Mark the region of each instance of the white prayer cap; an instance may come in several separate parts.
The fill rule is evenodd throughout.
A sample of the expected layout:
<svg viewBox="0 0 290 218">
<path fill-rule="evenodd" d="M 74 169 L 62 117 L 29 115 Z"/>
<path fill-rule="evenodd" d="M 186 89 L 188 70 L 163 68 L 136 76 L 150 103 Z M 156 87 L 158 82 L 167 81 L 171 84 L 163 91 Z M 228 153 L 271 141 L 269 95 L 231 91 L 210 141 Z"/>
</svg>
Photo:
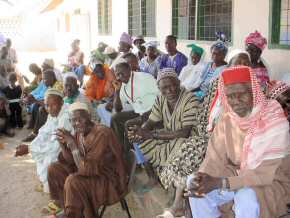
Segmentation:
<svg viewBox="0 0 290 218">
<path fill-rule="evenodd" d="M 143 35 L 139 35 L 135 37 L 133 41 L 133 44 L 135 44 L 136 40 L 143 40 L 143 42 L 145 42 L 144 37 Z"/>
<path fill-rule="evenodd" d="M 77 75 L 73 72 L 67 72 L 63 74 L 63 79 L 65 83 L 66 81 L 66 79 L 70 77 L 75 78 L 77 81 L 78 79 Z"/>
<path fill-rule="evenodd" d="M 250 60 L 250 56 L 249 53 L 245 50 L 239 49 L 235 49 L 231 51 L 230 51 L 227 56 L 226 59 L 227 62 L 230 63 L 232 59 L 238 55 L 239 54 L 246 54 L 249 58 Z"/>
<path fill-rule="evenodd" d="M 49 88 L 45 93 L 45 101 L 50 95 L 54 95 L 58 96 L 62 98 L 64 97 L 62 92 L 54 88 Z"/>
<path fill-rule="evenodd" d="M 116 50 L 112 47 L 109 46 L 105 48 L 104 53 L 104 54 L 108 55 L 111 54 L 116 53 Z"/>
<path fill-rule="evenodd" d="M 76 102 L 74 103 L 69 106 L 69 112 L 72 113 L 77 110 L 84 110 L 88 112 L 89 112 L 89 110 L 87 104 L 79 102 Z"/>
<path fill-rule="evenodd" d="M 157 48 L 159 46 L 159 42 L 157 41 L 150 41 L 148 42 L 147 42 L 143 44 L 146 48 L 150 47 Z"/>
</svg>

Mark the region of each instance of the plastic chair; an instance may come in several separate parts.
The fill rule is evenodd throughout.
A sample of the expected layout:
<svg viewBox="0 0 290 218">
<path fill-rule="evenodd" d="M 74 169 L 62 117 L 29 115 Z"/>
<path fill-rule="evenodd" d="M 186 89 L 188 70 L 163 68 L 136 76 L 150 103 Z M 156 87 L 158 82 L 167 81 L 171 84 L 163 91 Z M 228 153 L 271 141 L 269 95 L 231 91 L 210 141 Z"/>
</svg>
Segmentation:
<svg viewBox="0 0 290 218">
<path fill-rule="evenodd" d="M 125 210 L 128 216 L 128 218 L 131 218 L 131 216 L 127 202 L 125 198 L 130 192 L 132 188 L 133 181 L 136 168 L 137 162 L 135 151 L 132 148 L 129 152 L 129 160 L 130 158 L 129 167 L 129 172 L 130 172 L 128 180 L 127 191 L 124 195 L 124 197 L 119 200 L 121 201 L 119 201 L 121 205 L 123 210 Z M 101 208 L 101 210 L 97 217 L 98 218 L 102 218 L 106 209 L 107 205 L 103 205 Z"/>
</svg>

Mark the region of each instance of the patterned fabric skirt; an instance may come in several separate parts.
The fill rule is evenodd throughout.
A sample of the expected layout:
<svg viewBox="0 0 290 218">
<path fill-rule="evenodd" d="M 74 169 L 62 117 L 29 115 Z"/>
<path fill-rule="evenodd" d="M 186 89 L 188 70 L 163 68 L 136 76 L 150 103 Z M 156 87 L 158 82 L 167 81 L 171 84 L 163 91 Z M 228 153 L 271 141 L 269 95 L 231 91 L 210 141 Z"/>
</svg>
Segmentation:
<svg viewBox="0 0 290 218">
<path fill-rule="evenodd" d="M 169 162 L 173 161 L 175 157 L 180 151 L 181 145 L 187 140 L 184 138 L 177 138 L 179 139 L 169 140 L 157 140 L 153 139 L 147 140 L 140 145 L 140 148 L 145 157 L 146 160 L 159 172 L 161 168 L 168 165 Z"/>
<path fill-rule="evenodd" d="M 208 140 L 207 138 L 199 136 L 193 136 L 184 143 L 182 145 L 180 149 L 180 153 L 174 157 L 174 159 L 169 162 L 168 165 L 162 168 L 159 173 L 160 173 L 159 177 L 161 182 L 165 189 L 168 189 L 172 185 L 176 186 L 185 187 L 186 183 L 187 176 L 197 171 L 204 158 L 206 152 Z"/>
</svg>

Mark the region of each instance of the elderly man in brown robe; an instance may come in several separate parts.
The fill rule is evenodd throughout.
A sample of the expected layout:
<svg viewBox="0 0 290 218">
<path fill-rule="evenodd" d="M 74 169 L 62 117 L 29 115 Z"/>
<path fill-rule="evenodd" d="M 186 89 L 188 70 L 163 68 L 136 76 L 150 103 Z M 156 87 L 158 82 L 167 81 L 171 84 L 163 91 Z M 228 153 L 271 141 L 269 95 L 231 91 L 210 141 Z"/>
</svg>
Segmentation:
<svg viewBox="0 0 290 218">
<path fill-rule="evenodd" d="M 58 157 L 58 161 L 50 165 L 48 172 L 48 180 L 51 198 L 53 201 L 49 203 L 48 207 L 53 210 L 59 211 L 59 208 L 63 208 L 65 217 L 70 218 L 91 218 L 96 217 L 96 212 L 101 205 L 108 205 L 116 203 L 123 197 L 127 187 L 128 176 L 122 154 L 122 148 L 112 130 L 102 125 L 93 123 L 90 119 L 87 106 L 85 104 L 77 102 L 70 105 L 70 113 L 72 114 L 71 121 L 75 131 L 74 137 L 67 131 L 63 129 L 59 129 L 56 134 L 61 145 L 62 150 Z"/>
</svg>

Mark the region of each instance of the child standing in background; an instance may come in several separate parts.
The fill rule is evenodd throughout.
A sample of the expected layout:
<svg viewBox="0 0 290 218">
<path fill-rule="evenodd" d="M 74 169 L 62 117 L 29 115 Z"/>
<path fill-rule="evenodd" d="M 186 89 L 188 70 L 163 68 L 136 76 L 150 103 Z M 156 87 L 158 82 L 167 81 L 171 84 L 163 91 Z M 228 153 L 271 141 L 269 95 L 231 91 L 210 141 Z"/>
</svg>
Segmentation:
<svg viewBox="0 0 290 218">
<path fill-rule="evenodd" d="M 11 112 L 10 119 L 10 123 L 12 128 L 16 128 L 15 127 L 19 128 L 23 128 L 22 111 L 22 109 L 20 103 L 19 104 L 22 93 L 22 90 L 20 86 L 21 85 L 16 85 L 17 78 L 16 74 L 13 73 L 9 75 L 9 81 L 10 83 L 3 91 L 7 98 L 9 102 L 9 107 Z"/>
</svg>

